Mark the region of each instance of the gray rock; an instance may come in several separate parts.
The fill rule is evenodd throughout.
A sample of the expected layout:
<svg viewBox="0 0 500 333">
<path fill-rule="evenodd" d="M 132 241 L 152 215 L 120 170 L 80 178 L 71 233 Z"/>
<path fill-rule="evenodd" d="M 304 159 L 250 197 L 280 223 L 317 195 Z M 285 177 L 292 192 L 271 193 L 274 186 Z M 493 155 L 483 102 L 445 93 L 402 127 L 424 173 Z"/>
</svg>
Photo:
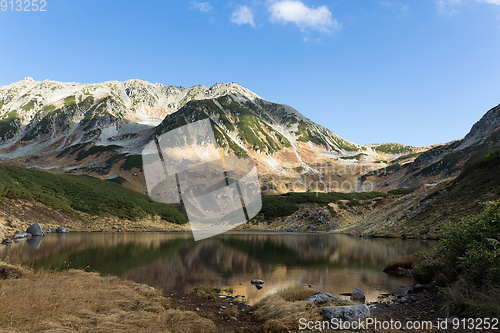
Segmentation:
<svg viewBox="0 0 500 333">
<path fill-rule="evenodd" d="M 333 318 L 337 318 L 343 321 L 352 321 L 365 318 L 370 316 L 370 311 L 367 305 L 363 304 L 362 305 L 346 306 L 322 307 L 320 308 L 320 312 L 324 319 L 329 321 Z"/>
<path fill-rule="evenodd" d="M 61 226 L 56 229 L 56 233 L 69 233 L 70 231 L 67 227 Z"/>
<path fill-rule="evenodd" d="M 34 224 L 27 228 L 26 232 L 34 236 L 45 236 L 45 234 L 40 224 L 38 223 L 34 223 Z"/>
<path fill-rule="evenodd" d="M 351 295 L 351 300 L 357 302 L 364 302 L 365 300 L 365 296 L 364 292 L 360 289 L 359 288 L 355 288 Z"/>
<path fill-rule="evenodd" d="M 10 238 L 16 240 L 20 239 L 31 238 L 32 235 L 26 232 L 19 232 L 17 233 L 13 236 Z"/>
<path fill-rule="evenodd" d="M 305 301 L 309 301 L 313 302 L 316 306 L 326 303 L 330 301 L 342 301 L 340 298 L 333 295 L 327 292 L 316 292 L 311 296 L 305 299 Z"/>
<path fill-rule="evenodd" d="M 251 284 L 258 285 L 263 284 L 264 282 L 263 280 L 257 279 L 253 279 L 252 281 L 251 279 Z"/>
</svg>

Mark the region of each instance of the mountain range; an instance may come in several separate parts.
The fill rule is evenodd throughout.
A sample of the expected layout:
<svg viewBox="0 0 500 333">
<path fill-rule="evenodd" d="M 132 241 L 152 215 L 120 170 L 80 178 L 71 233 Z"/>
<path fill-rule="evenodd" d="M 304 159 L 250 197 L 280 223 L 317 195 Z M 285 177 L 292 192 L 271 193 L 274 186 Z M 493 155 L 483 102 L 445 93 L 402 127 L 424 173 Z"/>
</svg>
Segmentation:
<svg viewBox="0 0 500 333">
<path fill-rule="evenodd" d="M 41 81 L 26 78 L 20 81 L 0 88 L 0 158 L 4 164 L 17 165 L 57 173 L 88 174 L 102 179 L 119 178 L 123 185 L 145 193 L 141 153 L 142 148 L 155 137 L 189 122 L 210 117 L 217 144 L 229 154 L 251 157 L 256 164 L 261 182 L 276 192 L 317 190 L 322 191 L 354 191 L 418 186 L 452 176 L 474 155 L 495 147 L 498 142 L 495 130 L 500 124 L 499 107 L 491 109 L 462 140 L 430 147 L 415 147 L 392 143 L 362 146 L 342 138 L 326 128 L 313 122 L 291 107 L 266 101 L 251 91 L 234 83 L 217 83 L 210 87 L 199 85 L 188 88 L 151 83 L 139 80 L 113 81 L 94 84 L 66 83 L 47 80 Z"/>
</svg>

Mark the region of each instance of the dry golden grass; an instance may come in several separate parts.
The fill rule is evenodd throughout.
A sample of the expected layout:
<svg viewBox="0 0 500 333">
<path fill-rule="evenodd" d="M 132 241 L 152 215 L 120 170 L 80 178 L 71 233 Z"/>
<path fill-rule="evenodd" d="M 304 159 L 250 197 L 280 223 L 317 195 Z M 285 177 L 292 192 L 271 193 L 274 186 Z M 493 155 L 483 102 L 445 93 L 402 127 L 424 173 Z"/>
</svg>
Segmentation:
<svg viewBox="0 0 500 333">
<path fill-rule="evenodd" d="M 192 290 L 186 293 L 186 294 L 190 295 L 194 295 L 199 299 L 213 299 L 217 298 L 218 294 L 215 290 L 216 289 L 212 288 L 204 286 L 204 287 L 195 288 Z"/>
<path fill-rule="evenodd" d="M 485 318 L 494 318 L 499 316 L 500 312 L 500 290 L 497 286 L 491 285 L 486 285 L 480 290 L 469 282 L 460 279 L 456 283 L 453 288 L 450 288 L 447 294 L 447 301 L 444 308 L 447 315 L 456 314 L 460 315 L 462 317 Z"/>
<path fill-rule="evenodd" d="M 325 307 L 342 306 L 349 306 L 358 304 L 360 303 L 357 303 L 345 300 L 341 300 L 343 301 L 330 301 L 320 305 L 322 306 L 320 307 Z"/>
<path fill-rule="evenodd" d="M 73 331 L 88 332 L 215 332 L 216 328 L 213 322 L 190 311 L 175 310 L 159 290 L 115 277 L 102 277 L 96 273 L 90 273 L 79 270 L 71 270 L 59 272 L 40 271 L 36 273 L 24 270 L 22 279 L 9 279 L 0 281 L 0 296 L 4 301 L 0 302 L 0 331 L 27 332 L 69 332 Z"/>
<path fill-rule="evenodd" d="M 413 265 L 417 262 L 419 258 L 414 255 L 409 255 L 401 257 L 400 257 L 389 262 L 386 268 L 384 268 L 384 272 L 392 270 L 394 270 L 400 267 L 401 268 L 408 269 L 413 268 Z"/>
<path fill-rule="evenodd" d="M 315 291 L 310 288 L 300 287 L 295 287 L 279 291 L 264 298 L 252 307 L 254 318 L 258 321 L 263 323 L 263 330 L 266 332 L 287 332 L 299 328 L 299 318 L 306 318 L 306 320 L 321 320 L 320 310 L 310 301 L 304 301 L 304 299 L 312 295 Z"/>
</svg>

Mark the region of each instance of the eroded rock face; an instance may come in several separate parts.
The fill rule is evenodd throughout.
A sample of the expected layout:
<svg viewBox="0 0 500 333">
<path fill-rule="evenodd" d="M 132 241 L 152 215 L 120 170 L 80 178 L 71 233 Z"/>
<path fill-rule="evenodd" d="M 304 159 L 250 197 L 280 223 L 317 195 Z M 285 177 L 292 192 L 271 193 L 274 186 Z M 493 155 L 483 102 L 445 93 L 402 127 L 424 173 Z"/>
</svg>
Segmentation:
<svg viewBox="0 0 500 333">
<path fill-rule="evenodd" d="M 362 305 L 346 306 L 320 307 L 320 312 L 323 317 L 323 319 L 329 321 L 334 318 L 344 321 L 352 321 L 365 318 L 370 316 L 370 311 L 367 305 L 363 304 Z"/>
<path fill-rule="evenodd" d="M 314 304 L 318 306 L 326 303 L 332 301 L 337 301 L 341 302 L 342 301 L 340 298 L 333 295 L 327 292 L 316 292 L 316 293 L 305 299 L 305 301 L 310 301 L 314 303 Z"/>
<path fill-rule="evenodd" d="M 478 122 L 476 122 L 473 126 L 470 131 L 465 137 L 460 145 L 460 149 L 465 148 L 478 141 L 485 137 L 498 127 L 500 126 L 500 105 L 499 105 L 489 110 Z"/>
<path fill-rule="evenodd" d="M 33 236 L 45 236 L 45 234 L 40 224 L 38 223 L 36 223 L 27 228 L 26 232 L 32 235 Z"/>
</svg>

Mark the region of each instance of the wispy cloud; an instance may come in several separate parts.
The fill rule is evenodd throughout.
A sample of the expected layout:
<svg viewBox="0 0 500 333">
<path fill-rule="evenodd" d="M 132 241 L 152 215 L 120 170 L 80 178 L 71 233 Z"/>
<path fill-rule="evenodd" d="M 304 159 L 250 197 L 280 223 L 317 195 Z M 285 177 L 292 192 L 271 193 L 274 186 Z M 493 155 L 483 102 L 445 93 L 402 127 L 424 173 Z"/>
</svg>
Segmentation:
<svg viewBox="0 0 500 333">
<path fill-rule="evenodd" d="M 191 3 L 191 7 L 189 8 L 193 9 L 198 10 L 202 12 L 209 12 L 213 9 L 212 5 L 209 4 L 211 3 L 206 2 L 202 2 L 192 1 Z"/>
<path fill-rule="evenodd" d="M 409 4 L 400 2 L 381 1 L 381 5 L 382 5 L 388 9 L 397 11 L 401 13 L 407 12 L 409 8 Z"/>
<path fill-rule="evenodd" d="M 500 0 L 477 0 L 475 1 L 487 3 L 491 4 L 500 5 Z"/>
<path fill-rule="evenodd" d="M 254 14 L 251 8 L 247 6 L 241 6 L 234 10 L 230 18 L 231 22 L 235 23 L 239 25 L 248 24 L 254 27 L 255 27 L 254 18 Z"/>
<path fill-rule="evenodd" d="M 476 2 L 477 3 L 485 3 L 489 4 L 500 5 L 500 0 L 436 0 L 436 5 L 439 12 L 442 13 L 450 15 L 454 14 L 458 10 L 457 8 L 461 5 L 468 3 Z"/>
<path fill-rule="evenodd" d="M 292 23 L 300 27 L 302 31 L 309 29 L 327 33 L 334 31 L 341 30 L 342 26 L 336 19 L 332 19 L 332 14 L 326 6 L 322 6 L 317 8 L 309 8 L 300 1 L 294 0 L 285 0 L 273 3 L 269 8 L 271 15 L 271 21 L 273 22 Z"/>
<path fill-rule="evenodd" d="M 452 15 L 456 12 L 456 6 L 462 4 L 462 0 L 437 0 L 436 3 L 437 8 L 438 12 L 443 14 Z"/>
</svg>

